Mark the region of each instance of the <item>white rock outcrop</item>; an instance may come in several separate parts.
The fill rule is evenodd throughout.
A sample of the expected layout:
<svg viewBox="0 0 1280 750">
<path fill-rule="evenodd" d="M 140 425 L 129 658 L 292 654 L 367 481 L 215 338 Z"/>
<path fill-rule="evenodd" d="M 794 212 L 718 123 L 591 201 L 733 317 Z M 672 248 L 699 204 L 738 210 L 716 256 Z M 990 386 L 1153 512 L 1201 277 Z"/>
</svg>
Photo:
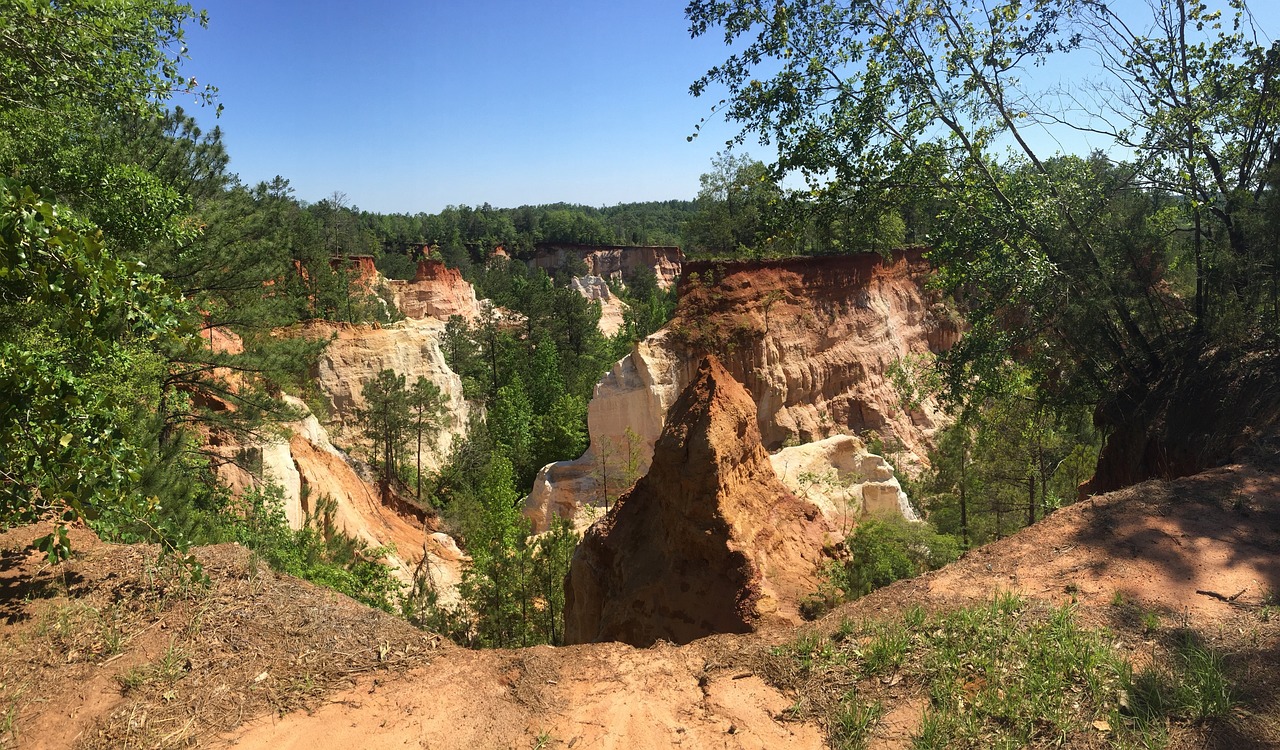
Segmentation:
<svg viewBox="0 0 1280 750">
<path fill-rule="evenodd" d="M 598 276 L 572 277 L 571 287 L 587 300 L 600 304 L 601 312 L 598 327 L 603 336 L 612 337 L 624 325 L 624 313 L 629 307 L 613 293 L 604 278 Z"/>
<path fill-rule="evenodd" d="M 579 459 L 549 464 L 540 471 L 526 505 L 526 513 L 538 533 L 547 530 L 556 516 L 575 519 L 575 526 L 584 527 L 592 522 L 608 504 L 648 470 L 652 458 L 653 446 L 663 428 L 667 411 L 679 396 L 688 380 L 687 365 L 665 344 L 665 333 L 661 331 L 637 344 L 633 352 L 617 363 L 596 385 L 588 410 L 589 449 Z"/>
<path fill-rule="evenodd" d="M 890 465 L 883 457 L 868 452 L 864 443 L 854 436 L 837 435 L 813 443 L 786 447 L 770 456 L 770 462 L 781 480 L 796 496 L 814 503 L 822 512 L 831 526 L 847 534 L 859 519 L 870 516 L 899 516 L 908 520 L 919 520 Z"/>
<path fill-rule="evenodd" d="M 379 372 L 389 369 L 405 377 L 406 385 L 411 387 L 419 377 L 424 377 L 439 388 L 445 403 L 444 424 L 434 439 L 424 442 L 421 459 L 424 471 L 438 469 L 447 458 L 454 442 L 464 436 L 469 415 L 469 407 L 463 395 L 461 378 L 449 368 L 440 345 L 445 323 L 434 319 L 409 319 L 384 327 L 313 322 L 306 330 L 306 335 L 333 337 L 317 365 L 315 382 L 327 401 L 328 413 L 325 423 L 326 429 L 345 446 L 364 446 L 357 424 L 357 413 L 366 406 L 362 393 L 365 384 L 376 378 Z"/>
</svg>

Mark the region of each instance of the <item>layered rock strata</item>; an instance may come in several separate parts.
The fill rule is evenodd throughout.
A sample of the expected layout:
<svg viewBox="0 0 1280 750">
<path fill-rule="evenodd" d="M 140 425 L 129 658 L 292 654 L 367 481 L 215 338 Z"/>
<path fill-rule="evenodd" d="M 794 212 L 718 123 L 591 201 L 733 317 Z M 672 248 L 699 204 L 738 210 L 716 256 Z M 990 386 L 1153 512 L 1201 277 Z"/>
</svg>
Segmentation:
<svg viewBox="0 0 1280 750">
<path fill-rule="evenodd" d="M 421 460 L 424 472 L 438 468 L 447 458 L 455 440 L 464 435 L 469 414 L 459 377 L 449 368 L 439 347 L 445 323 L 435 319 L 407 320 L 385 327 L 314 321 L 280 334 L 330 340 L 312 375 L 323 402 L 324 419 L 317 418 L 303 401 L 286 396 L 286 400 L 303 415 L 298 421 L 281 426 L 278 436 L 245 445 L 228 440 L 212 447 L 226 459 L 219 469 L 220 478 L 238 495 L 269 482 L 281 487 L 286 518 L 292 528 L 301 528 L 317 510 L 320 497 L 332 499 L 335 526 L 375 547 L 394 546 L 396 551 L 386 558 L 401 579 L 409 583 L 417 569 L 430 576 L 445 602 L 454 599 L 464 557 L 452 540 L 435 528 L 433 520 L 409 502 L 397 498 L 393 490 L 376 485 L 367 466 L 348 452 L 360 455 L 369 446 L 358 425 L 358 413 L 366 406 L 362 388 L 385 368 L 404 376 L 409 387 L 421 376 L 438 386 L 445 404 L 440 431 L 423 442 Z M 406 461 L 416 463 L 411 447 Z M 333 439 L 348 450 L 336 448 Z"/>
<path fill-rule="evenodd" d="M 453 315 L 459 315 L 473 324 L 481 312 L 473 286 L 463 278 L 458 269 L 447 267 L 442 261 L 426 258 L 418 261 L 415 277 L 412 281 L 393 280 L 389 282 L 395 304 L 406 317 L 413 319 L 431 318 L 446 321 Z"/>
<path fill-rule="evenodd" d="M 566 585 L 566 642 L 575 643 L 615 640 L 646 647 L 661 639 L 681 644 L 709 634 L 751 631 L 766 617 L 796 618 L 798 600 L 816 587 L 816 574 L 829 531 L 817 506 L 794 496 L 778 479 L 761 444 L 754 403 L 749 394 L 714 357 L 707 357 L 673 408 L 648 472 L 602 519 L 591 526 L 574 555 Z"/>
<path fill-rule="evenodd" d="M 454 442 L 464 435 L 469 415 L 469 407 L 463 395 L 461 378 L 449 368 L 440 345 L 445 323 L 432 319 L 408 319 L 385 327 L 324 322 L 309 323 L 297 333 L 304 336 L 329 338 L 330 342 L 318 361 L 314 382 L 325 399 L 328 413 L 324 421 L 326 428 L 341 444 L 355 447 L 363 444 L 358 425 L 358 413 L 367 406 L 362 393 L 366 383 L 376 378 L 379 372 L 389 369 L 404 377 L 409 388 L 420 377 L 424 377 L 438 387 L 444 400 L 445 415 L 439 433 L 424 442 L 421 459 L 424 471 L 437 469 L 448 456 Z"/>
<path fill-rule="evenodd" d="M 621 488 L 601 487 L 601 477 L 633 480 L 648 467 L 652 444 L 662 430 L 665 413 L 690 379 L 702 354 L 717 353 L 727 370 L 747 388 L 757 406 L 757 423 L 767 449 L 818 441 L 833 435 L 870 432 L 899 447 L 904 460 L 922 462 L 933 434 L 943 421 L 930 398 L 907 410 L 889 375 L 895 366 L 924 359 L 951 346 L 959 336 L 959 322 L 925 288 L 930 269 L 920 250 L 905 250 L 888 259 L 875 254 L 751 262 L 686 264 L 676 317 L 667 327 L 640 343 L 598 383 L 589 410 L 590 449 L 579 460 L 548 465 L 540 474 L 525 509 L 535 528 L 547 528 L 553 516 L 571 517 L 581 508 L 604 500 Z"/>
</svg>

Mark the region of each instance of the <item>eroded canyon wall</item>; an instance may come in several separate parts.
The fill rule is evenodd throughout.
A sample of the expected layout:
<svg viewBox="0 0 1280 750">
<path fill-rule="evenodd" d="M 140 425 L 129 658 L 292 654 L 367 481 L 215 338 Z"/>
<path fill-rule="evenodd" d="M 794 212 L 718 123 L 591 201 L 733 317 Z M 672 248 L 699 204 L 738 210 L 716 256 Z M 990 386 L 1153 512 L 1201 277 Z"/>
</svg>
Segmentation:
<svg viewBox="0 0 1280 750">
<path fill-rule="evenodd" d="M 408 319 L 387 326 L 359 325 L 328 322 L 312 322 L 296 330 L 297 335 L 327 338 L 330 342 L 319 360 L 314 381 L 325 399 L 327 413 L 322 421 L 334 439 L 347 446 L 364 446 L 358 423 L 358 414 L 366 405 L 362 392 L 365 385 L 386 368 L 404 376 L 409 388 L 421 376 L 438 386 L 444 400 L 445 414 L 440 431 L 423 445 L 422 462 L 424 471 L 437 469 L 447 457 L 455 440 L 464 435 L 469 415 L 469 407 L 463 395 L 461 378 L 449 368 L 440 345 L 445 323 L 432 318 Z"/>
<path fill-rule="evenodd" d="M 446 602 L 454 601 L 465 558 L 451 538 L 440 532 L 433 519 L 422 513 L 409 513 L 382 502 L 380 490 L 368 475 L 344 452 L 333 445 L 325 429 L 302 401 L 286 395 L 283 400 L 300 414 L 299 420 L 281 425 L 278 436 L 253 444 L 224 443 L 218 448 L 226 460 L 218 466 L 219 477 L 237 496 L 271 482 L 280 488 L 289 527 L 300 530 L 310 515 L 316 515 L 321 499 L 332 500 L 332 520 L 336 528 L 372 547 L 394 548 L 384 557 L 397 578 L 408 585 L 420 566 Z"/>
<path fill-rule="evenodd" d="M 432 517 L 379 487 L 365 460 L 369 443 L 361 433 L 357 415 L 365 405 L 362 387 L 382 370 L 391 368 L 411 385 L 421 376 L 438 386 L 445 403 L 439 432 L 424 442 L 421 458 L 424 472 L 436 469 L 447 458 L 455 440 L 464 435 L 469 414 L 459 377 L 447 366 L 439 345 L 445 323 L 431 318 L 405 320 L 389 326 L 361 325 L 314 321 L 279 333 L 329 340 L 312 376 L 322 401 L 322 418 L 318 418 L 303 401 L 286 395 L 284 400 L 301 414 L 300 419 L 280 426 L 277 434 L 248 445 L 225 440 L 215 448 L 227 461 L 218 470 L 223 481 L 237 494 L 271 481 L 282 489 L 286 518 L 292 528 L 301 528 L 323 496 L 334 501 L 333 520 L 337 527 L 375 547 L 395 546 L 387 559 L 399 578 L 408 583 L 421 562 L 445 601 L 452 601 L 465 558 L 451 539 L 439 531 Z M 415 462 L 411 449 L 406 461 Z"/>
<path fill-rule="evenodd" d="M 529 265 L 534 268 L 540 268 L 552 273 L 557 269 L 565 267 L 570 258 L 580 259 L 586 265 L 588 275 L 627 282 L 643 270 L 652 271 L 660 288 L 666 289 L 673 285 L 681 274 L 684 259 L 682 251 L 678 247 L 662 246 L 595 246 L 564 244 L 548 244 L 539 246 Z"/>
<path fill-rule="evenodd" d="M 624 325 L 624 314 L 629 307 L 613 293 L 604 278 L 598 276 L 572 277 L 570 284 L 573 289 L 586 299 L 599 304 L 601 311 L 598 327 L 601 333 L 607 337 L 614 336 Z"/>
<path fill-rule="evenodd" d="M 904 250 L 887 259 L 875 254 L 763 261 L 686 263 L 676 317 L 664 329 L 642 342 L 598 383 L 589 411 L 590 448 L 580 460 L 551 464 L 540 473 L 525 509 L 535 528 L 546 528 L 554 514 L 569 518 L 583 506 L 602 505 L 646 470 L 668 409 L 691 379 L 701 356 L 712 352 L 751 395 L 757 407 L 757 424 L 767 450 L 814 442 L 835 435 L 871 432 L 901 447 L 903 456 L 922 460 L 941 419 L 934 403 L 926 399 L 918 408 L 906 411 L 889 375 L 894 365 L 912 356 L 927 356 L 950 347 L 959 336 L 959 322 L 925 287 L 930 269 L 920 250 Z"/>
<path fill-rule="evenodd" d="M 416 319 L 431 318 L 446 321 L 453 315 L 459 315 L 473 324 L 481 312 L 473 286 L 464 279 L 457 268 L 449 268 L 440 260 L 425 258 L 418 261 L 415 277 L 412 281 L 394 280 L 388 281 L 395 304 L 407 318 Z"/>
</svg>

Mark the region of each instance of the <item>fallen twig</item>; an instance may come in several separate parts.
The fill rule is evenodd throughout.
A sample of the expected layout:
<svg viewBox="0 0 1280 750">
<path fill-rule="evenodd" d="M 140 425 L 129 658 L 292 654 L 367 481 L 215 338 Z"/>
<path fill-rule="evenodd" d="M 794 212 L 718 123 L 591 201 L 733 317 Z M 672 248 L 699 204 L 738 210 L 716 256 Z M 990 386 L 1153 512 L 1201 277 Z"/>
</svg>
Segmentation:
<svg viewBox="0 0 1280 750">
<path fill-rule="evenodd" d="M 1228 603 L 1233 603 L 1242 595 L 1247 591 L 1247 587 L 1233 595 L 1227 596 L 1218 592 L 1209 590 L 1196 590 L 1197 594 L 1208 596 Z"/>
</svg>

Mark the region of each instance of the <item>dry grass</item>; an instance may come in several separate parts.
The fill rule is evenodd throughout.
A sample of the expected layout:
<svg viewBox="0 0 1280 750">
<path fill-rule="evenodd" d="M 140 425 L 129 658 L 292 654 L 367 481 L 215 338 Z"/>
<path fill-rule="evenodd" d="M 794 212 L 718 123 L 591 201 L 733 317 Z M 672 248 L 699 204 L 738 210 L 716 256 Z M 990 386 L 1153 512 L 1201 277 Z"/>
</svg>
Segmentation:
<svg viewBox="0 0 1280 750">
<path fill-rule="evenodd" d="M 6 644 L 0 650 L 0 747 L 56 744 L 45 731 L 58 731 L 60 703 L 74 705 L 81 690 L 79 718 L 90 720 L 64 744 L 82 748 L 176 747 L 231 730 L 258 714 L 314 707 L 330 692 L 350 685 L 355 675 L 381 670 L 402 670 L 428 663 L 440 640 L 392 616 L 373 610 L 328 590 L 276 574 L 238 545 L 221 545 L 196 552 L 209 578 L 208 585 L 194 584 L 182 569 L 158 561 L 155 547 L 105 545 L 87 534 L 76 535 L 77 558 L 54 568 L 23 548 L 35 534 L 22 528 L 0 536 L 0 608 Z"/>
</svg>

